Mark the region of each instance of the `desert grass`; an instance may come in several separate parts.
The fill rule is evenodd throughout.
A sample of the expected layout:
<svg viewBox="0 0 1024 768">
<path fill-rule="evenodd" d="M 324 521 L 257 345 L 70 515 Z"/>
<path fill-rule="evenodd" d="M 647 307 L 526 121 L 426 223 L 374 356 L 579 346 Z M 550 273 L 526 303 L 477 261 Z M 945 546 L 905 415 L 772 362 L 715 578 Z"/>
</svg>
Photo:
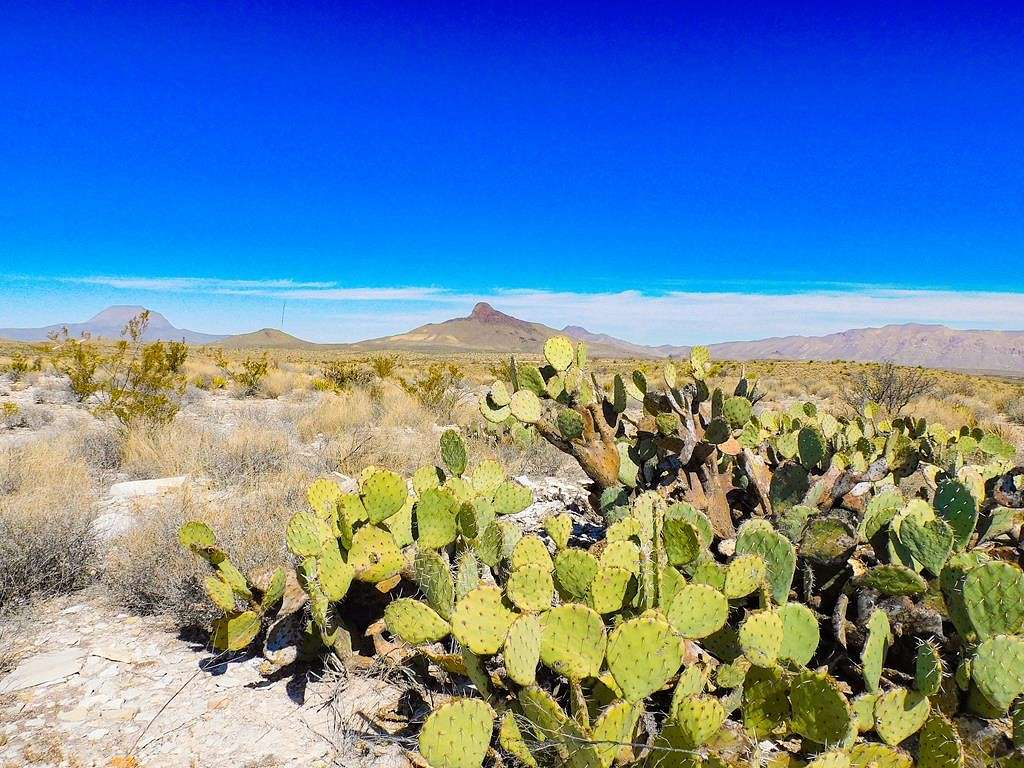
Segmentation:
<svg viewBox="0 0 1024 768">
<path fill-rule="evenodd" d="M 24 603 L 32 598 L 55 595 L 72 590 L 86 583 L 96 567 L 97 542 L 92 530 L 93 511 L 96 489 L 88 463 L 75 454 L 71 439 L 63 437 L 0 451 L 0 610 Z"/>
</svg>

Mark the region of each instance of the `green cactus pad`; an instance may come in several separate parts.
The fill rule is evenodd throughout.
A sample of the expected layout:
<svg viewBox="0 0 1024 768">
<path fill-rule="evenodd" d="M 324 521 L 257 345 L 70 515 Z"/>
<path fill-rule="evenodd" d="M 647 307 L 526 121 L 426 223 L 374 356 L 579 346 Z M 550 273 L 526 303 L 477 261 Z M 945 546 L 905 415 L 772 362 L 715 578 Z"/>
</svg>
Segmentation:
<svg viewBox="0 0 1024 768">
<path fill-rule="evenodd" d="M 754 666 L 769 667 L 776 665 L 783 642 L 784 628 L 782 618 L 772 609 L 749 613 L 739 629 L 739 642 L 745 656 Z"/>
<path fill-rule="evenodd" d="M 778 730 L 791 716 L 788 694 L 789 688 L 782 670 L 776 667 L 752 667 L 743 680 L 743 705 L 742 710 L 744 727 L 758 739 L 762 739 Z"/>
<path fill-rule="evenodd" d="M 764 560 L 767 570 L 767 580 L 771 586 L 773 599 L 779 604 L 786 603 L 795 573 L 796 565 L 796 552 L 791 542 L 776 531 L 767 520 L 753 519 L 741 526 L 736 539 L 736 552 L 740 554 L 757 555 Z"/>
<path fill-rule="evenodd" d="M 403 549 L 415 542 L 413 534 L 413 510 L 415 498 L 410 494 L 400 510 L 385 520 L 383 524 L 393 536 L 398 546 Z M 349 546 L 351 541 L 349 538 Z"/>
<path fill-rule="evenodd" d="M 209 574 L 204 579 L 204 587 L 207 594 L 211 600 L 217 607 L 226 612 L 231 612 L 236 610 L 235 594 L 230 585 L 224 579 L 217 575 Z"/>
<path fill-rule="evenodd" d="M 361 486 L 363 502 L 372 523 L 378 523 L 383 521 L 399 511 L 405 503 L 408 493 L 406 482 L 402 477 L 395 473 L 387 470 L 376 470 Z"/>
<path fill-rule="evenodd" d="M 718 666 L 715 671 L 715 683 L 719 688 L 728 689 L 734 689 L 742 685 L 746 677 L 752 666 L 748 659 L 742 656 L 729 663 L 723 663 Z"/>
<path fill-rule="evenodd" d="M 478 560 L 473 550 L 464 550 L 459 557 L 456 570 L 455 585 L 456 601 L 461 600 L 480 584 L 480 569 Z"/>
<path fill-rule="evenodd" d="M 513 570 L 505 585 L 505 591 L 512 603 L 523 612 L 537 612 L 547 610 L 551 605 L 554 589 L 553 581 L 550 570 L 541 565 L 530 563 Z"/>
<path fill-rule="evenodd" d="M 691 523 L 678 519 L 665 519 L 663 530 L 663 537 L 666 554 L 671 565 L 682 565 L 692 562 L 702 550 L 700 533 Z"/>
<path fill-rule="evenodd" d="M 321 518 L 313 514 L 305 512 L 297 512 L 290 520 L 287 527 L 286 536 L 288 548 L 294 554 L 299 557 L 319 556 L 323 551 L 325 543 L 333 539 L 332 531 L 327 523 Z"/>
<path fill-rule="evenodd" d="M 980 638 L 1003 634 L 1017 634 L 1024 630 L 1024 573 L 1017 566 L 1001 561 L 993 561 L 973 569 L 965 577 L 962 588 L 964 606 L 974 628 Z"/>
<path fill-rule="evenodd" d="M 307 490 L 307 499 L 313 511 L 322 517 L 327 518 L 333 517 L 335 513 L 335 504 L 342 491 L 337 483 L 327 478 L 318 478 Z"/>
<path fill-rule="evenodd" d="M 285 571 L 281 568 L 277 568 L 273 573 L 269 581 L 261 585 L 263 593 L 260 603 L 260 612 L 264 614 L 269 612 L 283 600 L 288 583 L 288 581 Z"/>
<path fill-rule="evenodd" d="M 419 550 L 416 555 L 414 563 L 414 576 L 417 583 L 430 605 L 443 619 L 450 620 L 455 601 L 454 581 L 448 563 L 442 555 L 432 550 Z"/>
<path fill-rule="evenodd" d="M 419 736 L 419 750 L 431 768 L 481 768 L 492 737 L 495 716 L 491 706 L 479 699 L 457 699 L 445 703 L 434 709 L 424 724 Z"/>
<path fill-rule="evenodd" d="M 253 642 L 259 633 L 261 626 L 260 616 L 255 611 L 246 611 L 242 612 L 232 612 L 217 620 L 213 623 L 212 642 L 216 649 L 224 651 L 236 651 L 245 649 Z"/>
<path fill-rule="evenodd" d="M 558 413 L 556 420 L 557 427 L 562 438 L 569 441 L 579 440 L 584 435 L 584 421 L 580 413 L 573 409 L 569 408 L 563 408 Z"/>
<path fill-rule="evenodd" d="M 453 635 L 462 644 L 478 655 L 492 655 L 498 652 L 504 643 L 509 628 L 515 615 L 503 605 L 501 589 L 496 586 L 485 584 L 474 588 L 457 602 L 451 621 Z"/>
<path fill-rule="evenodd" d="M 565 371 L 573 364 L 576 358 L 576 352 L 572 342 L 568 337 L 562 336 L 555 336 L 550 338 L 545 342 L 543 351 L 545 360 L 557 371 Z"/>
<path fill-rule="evenodd" d="M 940 484 L 935 495 L 934 504 L 937 514 L 951 525 L 955 538 L 955 545 L 958 550 L 964 550 L 969 543 L 977 525 L 978 513 L 977 503 L 969 488 L 959 481 L 949 480 Z"/>
<path fill-rule="evenodd" d="M 798 464 L 794 463 L 785 463 L 780 466 L 773 475 L 770 484 L 769 494 L 775 514 L 781 514 L 791 507 L 800 504 L 807 492 L 809 485 L 807 470 Z"/>
<path fill-rule="evenodd" d="M 940 712 L 932 712 L 920 733 L 918 741 L 918 768 L 963 768 L 965 755 L 961 739 L 954 725 Z"/>
<path fill-rule="evenodd" d="M 615 701 L 600 714 L 592 729 L 592 739 L 602 768 L 609 768 L 622 750 L 622 745 L 632 743 L 635 730 L 642 712 L 642 707 L 627 701 Z"/>
<path fill-rule="evenodd" d="M 467 454 L 465 444 L 457 430 L 449 429 L 442 434 L 440 440 L 440 451 L 443 462 L 451 474 L 458 477 L 464 473 L 467 465 Z"/>
<path fill-rule="evenodd" d="M 417 469 L 413 475 L 412 482 L 414 490 L 417 495 L 422 495 L 426 490 L 438 488 L 444 481 L 444 473 L 440 468 L 431 465 L 427 465 Z"/>
<path fill-rule="evenodd" d="M 541 661 L 548 667 L 572 680 L 580 680 L 597 675 L 605 655 L 607 636 L 599 614 L 585 605 L 568 603 L 552 609 L 542 616 Z"/>
<path fill-rule="evenodd" d="M 861 659 L 866 690 L 873 692 L 877 691 L 887 651 L 893 639 L 888 616 L 884 610 L 876 609 L 871 615 L 867 623 L 868 636 L 861 653 Z"/>
<path fill-rule="evenodd" d="M 851 768 L 851 762 L 848 753 L 839 750 L 835 750 L 820 754 L 812 761 L 807 764 L 807 768 Z"/>
<path fill-rule="evenodd" d="M 633 574 L 628 570 L 615 566 L 599 565 L 589 586 L 587 597 L 588 604 L 596 611 L 601 614 L 607 614 L 617 612 L 622 609 L 628 593 Z"/>
<path fill-rule="evenodd" d="M 512 480 L 508 480 L 498 485 L 493 494 L 493 507 L 495 514 L 500 515 L 514 514 L 523 511 L 533 502 L 533 495 L 530 489 Z"/>
<path fill-rule="evenodd" d="M 734 599 L 745 597 L 758 589 L 765 580 L 767 571 L 765 562 L 760 556 L 752 554 L 742 554 L 735 557 L 729 564 L 726 570 L 724 592 L 727 598 Z"/>
<path fill-rule="evenodd" d="M 399 574 L 405 564 L 405 560 L 391 533 L 383 529 L 370 525 L 364 525 L 353 536 L 352 545 L 348 553 L 348 563 L 355 569 L 355 578 L 362 582 L 378 583 Z"/>
<path fill-rule="evenodd" d="M 554 575 L 559 590 L 561 594 L 571 600 L 581 600 L 585 598 L 598 570 L 598 561 L 594 556 L 585 550 L 574 548 L 566 548 L 557 554 L 554 561 Z"/>
<path fill-rule="evenodd" d="M 215 548 L 217 543 L 215 534 L 207 524 L 200 521 L 189 521 L 182 525 L 178 533 L 178 539 L 182 546 L 193 551 L 197 551 Z"/>
<path fill-rule="evenodd" d="M 665 564 L 659 571 L 660 579 L 658 585 L 658 593 L 657 597 L 659 610 L 666 611 L 680 591 L 686 586 L 687 582 L 684 576 L 675 568 Z"/>
<path fill-rule="evenodd" d="M 321 587 L 326 597 L 332 601 L 338 601 L 345 597 L 355 575 L 355 568 L 343 559 L 336 545 L 328 544 L 321 555 L 317 560 L 317 576 Z"/>
<path fill-rule="evenodd" d="M 426 604 L 412 598 L 400 598 L 389 603 L 385 609 L 384 618 L 389 630 L 407 643 L 414 645 L 437 642 L 449 634 L 451 627 L 445 620 Z"/>
<path fill-rule="evenodd" d="M 905 547 L 914 561 L 918 562 L 935 575 L 939 575 L 953 550 L 954 542 L 954 533 L 950 525 L 943 519 L 922 520 L 918 515 L 910 515 L 901 521 L 898 536 L 899 542 Z"/>
<path fill-rule="evenodd" d="M 632 619 L 621 624 L 612 631 L 608 638 L 607 655 L 608 667 L 627 701 L 638 702 L 664 687 L 676 673 L 682 663 L 683 655 L 682 643 L 668 623 L 662 619 L 650 617 Z"/>
<path fill-rule="evenodd" d="M 832 566 L 836 566 L 846 562 L 858 541 L 858 535 L 847 521 L 837 516 L 824 516 L 808 520 L 800 546 L 800 555 L 816 563 Z"/>
<path fill-rule="evenodd" d="M 502 424 L 508 420 L 511 416 L 511 410 L 509 406 L 498 408 L 493 408 L 486 397 L 480 401 L 480 412 L 486 421 L 495 424 Z"/>
<path fill-rule="evenodd" d="M 523 423 L 533 424 L 540 420 L 541 416 L 541 405 L 537 396 L 532 391 L 523 389 L 517 392 L 513 395 L 510 405 L 511 415 Z"/>
<path fill-rule="evenodd" d="M 488 497 L 492 497 L 498 487 L 506 478 L 505 470 L 496 460 L 488 459 L 479 463 L 474 469 L 471 483 L 474 490 L 477 494 Z"/>
<path fill-rule="evenodd" d="M 855 698 L 851 703 L 851 708 L 858 733 L 866 733 L 874 730 L 874 707 L 880 694 L 874 693 L 863 693 Z"/>
<path fill-rule="evenodd" d="M 498 736 L 499 745 L 506 751 L 520 762 L 530 768 L 538 768 L 538 764 L 524 738 L 513 711 L 510 709 L 505 711 L 500 720 Z"/>
<path fill-rule="evenodd" d="M 850 762 L 851 768 L 914 768 L 914 764 L 910 755 L 904 751 L 888 745 L 868 742 L 863 742 L 853 746 L 850 750 Z"/>
<path fill-rule="evenodd" d="M 736 395 L 726 398 L 723 404 L 723 414 L 732 429 L 740 429 L 749 421 L 752 415 L 752 404 L 746 397 Z"/>
<path fill-rule="evenodd" d="M 544 522 L 545 529 L 558 551 L 567 548 L 573 525 L 571 516 L 565 512 L 548 517 Z"/>
<path fill-rule="evenodd" d="M 915 687 L 922 694 L 928 696 L 936 695 L 940 690 L 944 674 L 944 665 L 938 647 L 930 642 L 923 642 L 918 648 L 915 659 Z"/>
<path fill-rule="evenodd" d="M 665 512 L 665 520 L 682 520 L 694 526 L 700 536 L 700 549 L 707 549 L 711 544 L 714 537 L 714 530 L 710 520 L 705 513 L 698 509 L 688 502 L 678 502 L 669 506 Z"/>
<path fill-rule="evenodd" d="M 793 731 L 816 743 L 828 746 L 843 743 L 852 726 L 852 714 L 848 703 L 834 680 L 828 674 L 804 670 L 796 674 L 790 685 L 790 699 L 793 715 L 790 725 Z"/>
<path fill-rule="evenodd" d="M 868 504 L 858 528 L 859 532 L 863 539 L 870 540 L 886 525 L 887 525 L 904 506 L 904 500 L 902 494 L 897 489 L 892 489 L 874 496 Z"/>
<path fill-rule="evenodd" d="M 446 546 L 455 540 L 457 533 L 457 513 L 458 505 L 455 498 L 447 489 L 427 489 L 416 502 L 414 506 L 414 512 L 416 524 L 416 540 L 419 547 L 427 549 L 438 549 Z"/>
<path fill-rule="evenodd" d="M 700 584 L 688 584 L 680 590 L 670 605 L 667 615 L 668 621 L 682 637 L 690 639 L 699 639 L 709 636 L 723 627 L 728 617 L 729 606 L 726 597 L 719 591 L 711 586 Z"/>
<path fill-rule="evenodd" d="M 508 405 L 510 401 L 510 394 L 504 382 L 500 380 L 496 380 L 492 384 L 488 394 L 488 398 L 494 406 L 500 408 Z"/>
<path fill-rule="evenodd" d="M 891 746 L 896 746 L 920 730 L 924 725 L 930 713 L 930 704 L 928 696 L 899 687 L 880 694 L 875 704 L 875 731 L 882 740 Z"/>
<path fill-rule="evenodd" d="M 605 567 L 617 567 L 626 570 L 635 575 L 639 575 L 640 567 L 640 549 L 632 541 L 623 541 L 610 542 L 601 554 L 600 564 Z"/>
<path fill-rule="evenodd" d="M 780 658 L 789 660 L 800 666 L 808 664 L 817 650 L 820 640 L 820 629 L 818 620 L 813 611 L 801 603 L 791 602 L 779 607 L 778 613 L 783 623 L 783 640 L 779 653 Z"/>
<path fill-rule="evenodd" d="M 606 541 L 609 543 L 628 540 L 633 537 L 639 537 L 641 530 L 641 523 L 636 517 L 628 516 L 614 522 L 606 529 Z"/>
<path fill-rule="evenodd" d="M 510 626 L 506 636 L 503 651 L 503 658 L 508 675 L 516 683 L 523 686 L 532 685 L 535 681 L 536 668 L 540 658 L 541 636 L 541 622 L 537 615 L 525 614 L 517 617 Z"/>
<path fill-rule="evenodd" d="M 540 537 L 534 534 L 530 534 L 521 538 L 513 550 L 510 560 L 510 566 L 514 570 L 530 564 L 539 566 L 549 571 L 553 570 L 554 566 L 546 545 Z"/>
<path fill-rule="evenodd" d="M 798 455 L 802 464 L 808 468 L 818 465 L 826 455 L 826 446 L 823 435 L 817 428 L 809 426 L 801 429 L 797 436 Z"/>
<path fill-rule="evenodd" d="M 1005 635 L 998 635 L 986 639 L 978 646 L 971 664 L 971 672 L 974 682 L 981 693 L 993 706 L 1002 712 L 1006 712 L 1014 700 L 1024 692 L 1024 637 Z"/>
<path fill-rule="evenodd" d="M 726 713 L 724 708 L 717 698 L 702 695 L 681 700 L 673 713 L 674 723 L 678 727 L 685 749 L 696 749 L 713 737 L 724 725 Z"/>
<path fill-rule="evenodd" d="M 885 564 L 873 567 L 857 578 L 856 582 L 858 586 L 874 589 L 886 595 L 914 595 L 921 594 L 927 591 L 927 582 L 918 574 L 911 569 L 897 564 Z"/>
</svg>

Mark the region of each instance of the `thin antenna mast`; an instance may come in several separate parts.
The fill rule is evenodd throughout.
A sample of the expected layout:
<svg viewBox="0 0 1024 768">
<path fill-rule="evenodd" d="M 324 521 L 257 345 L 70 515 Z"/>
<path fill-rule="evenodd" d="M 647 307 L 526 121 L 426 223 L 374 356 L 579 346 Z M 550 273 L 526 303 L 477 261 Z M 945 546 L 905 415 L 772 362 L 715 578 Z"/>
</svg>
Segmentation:
<svg viewBox="0 0 1024 768">
<path fill-rule="evenodd" d="M 286 299 L 282 303 L 281 319 L 280 328 L 282 331 L 284 328 L 284 317 L 285 313 Z"/>
</svg>

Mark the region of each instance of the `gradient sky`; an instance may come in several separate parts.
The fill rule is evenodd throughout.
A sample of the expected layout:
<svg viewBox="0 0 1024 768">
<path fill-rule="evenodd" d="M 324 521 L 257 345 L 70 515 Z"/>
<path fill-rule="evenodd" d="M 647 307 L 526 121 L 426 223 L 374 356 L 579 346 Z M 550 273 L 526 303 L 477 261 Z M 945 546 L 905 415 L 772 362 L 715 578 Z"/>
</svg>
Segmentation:
<svg viewBox="0 0 1024 768">
<path fill-rule="evenodd" d="M 318 339 L 358 339 L 466 313 L 477 298 L 557 326 L 576 321 L 641 341 L 687 343 L 905 321 L 942 322 L 963 327 L 1024 327 L 1024 7 L 1019 3 L 735 4 L 611 3 L 96 3 L 0 3 L 0 327 L 85 319 L 109 303 L 146 304 L 191 329 L 228 332 L 280 324 L 281 303 L 287 299 L 285 330 Z"/>
</svg>

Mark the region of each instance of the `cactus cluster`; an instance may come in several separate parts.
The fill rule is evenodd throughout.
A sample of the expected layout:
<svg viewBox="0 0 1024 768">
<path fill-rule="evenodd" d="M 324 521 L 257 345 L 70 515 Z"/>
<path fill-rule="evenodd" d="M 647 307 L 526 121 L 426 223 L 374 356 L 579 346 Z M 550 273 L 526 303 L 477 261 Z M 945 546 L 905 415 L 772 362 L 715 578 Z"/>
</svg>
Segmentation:
<svg viewBox="0 0 1024 768">
<path fill-rule="evenodd" d="M 911 418 L 886 420 L 870 407 L 858 418 L 837 418 L 803 402 L 781 413 L 755 408 L 755 384 L 742 380 L 729 395 L 708 384 L 715 369 L 706 350 L 698 347 L 684 366 L 665 365 L 659 390 L 639 371 L 603 386 L 587 370 L 586 347 L 557 336 L 544 345 L 542 366 L 512 362 L 512 382 L 495 382 L 480 407 L 488 421 L 522 423 L 576 458 L 594 483 L 594 506 L 607 523 L 601 541 L 582 547 L 568 514 L 552 515 L 538 531 L 522 531 L 508 516 L 531 504 L 531 493 L 490 459 L 469 467 L 466 445 L 453 430 L 441 437 L 442 467 L 422 467 L 409 481 L 378 467 L 364 471 L 357 492 L 346 493 L 330 480 L 318 480 L 309 491 L 310 511 L 294 515 L 285 535 L 297 569 L 255 584 L 232 567 L 207 526 L 188 523 L 181 541 L 210 564 L 207 592 L 224 613 L 212 635 L 219 648 L 240 649 L 263 639 L 267 659 L 292 659 L 312 647 L 350 653 L 352 636 L 345 616 L 361 583 L 383 598 L 374 642 L 424 661 L 414 667 L 453 677 L 476 692 L 435 707 L 419 730 L 419 752 L 432 768 L 476 768 L 493 759 L 532 765 L 724 766 L 737 761 L 738 747 L 770 740 L 780 746 L 771 761 L 784 766 L 961 768 L 966 761 L 960 719 L 981 717 L 1006 730 L 997 758 L 1007 766 L 1024 766 L 1024 662 L 1024 573 L 1020 568 L 1024 478 L 1001 439 L 966 427 L 956 434 Z"/>
</svg>

